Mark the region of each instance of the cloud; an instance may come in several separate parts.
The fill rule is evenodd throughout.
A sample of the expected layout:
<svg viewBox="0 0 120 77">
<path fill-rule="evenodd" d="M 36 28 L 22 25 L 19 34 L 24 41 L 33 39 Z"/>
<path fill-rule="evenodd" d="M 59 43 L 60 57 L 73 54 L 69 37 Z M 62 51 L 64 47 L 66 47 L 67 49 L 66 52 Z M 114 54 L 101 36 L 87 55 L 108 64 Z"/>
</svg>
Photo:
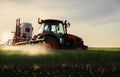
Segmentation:
<svg viewBox="0 0 120 77">
<path fill-rule="evenodd" d="M 79 18 L 79 19 L 85 21 L 89 21 L 102 20 L 112 15 L 114 15 L 118 10 L 119 12 L 120 7 L 119 9 L 120 6 L 117 0 L 104 0 L 106 1 L 101 0 L 97 1 L 99 0 L 95 1 L 97 0 L 90 0 L 88 1 L 86 0 L 80 4 L 82 6 L 78 8 L 79 10 L 79 14 L 76 18 L 80 17 Z"/>
</svg>

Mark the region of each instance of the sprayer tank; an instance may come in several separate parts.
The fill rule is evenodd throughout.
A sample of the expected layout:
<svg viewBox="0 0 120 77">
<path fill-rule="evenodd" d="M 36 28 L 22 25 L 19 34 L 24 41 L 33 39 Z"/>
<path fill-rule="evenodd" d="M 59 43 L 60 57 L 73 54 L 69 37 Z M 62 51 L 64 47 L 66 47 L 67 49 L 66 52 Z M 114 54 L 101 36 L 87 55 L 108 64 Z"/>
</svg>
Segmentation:
<svg viewBox="0 0 120 77">
<path fill-rule="evenodd" d="M 21 26 L 21 37 L 24 38 L 32 38 L 32 34 L 33 28 L 31 23 L 22 23 Z"/>
</svg>

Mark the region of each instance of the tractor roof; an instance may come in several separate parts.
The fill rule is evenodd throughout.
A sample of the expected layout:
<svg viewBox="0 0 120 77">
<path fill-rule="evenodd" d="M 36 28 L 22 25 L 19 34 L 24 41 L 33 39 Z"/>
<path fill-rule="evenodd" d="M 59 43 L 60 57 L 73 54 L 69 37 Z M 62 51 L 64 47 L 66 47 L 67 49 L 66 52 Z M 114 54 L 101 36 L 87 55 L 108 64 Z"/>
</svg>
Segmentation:
<svg viewBox="0 0 120 77">
<path fill-rule="evenodd" d="M 52 19 L 46 19 L 42 21 L 47 22 L 47 21 L 50 22 L 48 21 L 55 22 L 59 22 L 63 23 L 63 21 L 62 20 Z"/>
</svg>

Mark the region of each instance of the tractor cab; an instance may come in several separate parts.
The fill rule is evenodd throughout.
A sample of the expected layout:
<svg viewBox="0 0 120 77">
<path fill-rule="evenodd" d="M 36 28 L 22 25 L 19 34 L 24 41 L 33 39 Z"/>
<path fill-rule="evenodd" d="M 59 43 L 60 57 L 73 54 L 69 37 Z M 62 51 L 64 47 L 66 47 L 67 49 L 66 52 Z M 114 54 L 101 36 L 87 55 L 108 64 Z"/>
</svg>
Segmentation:
<svg viewBox="0 0 120 77">
<path fill-rule="evenodd" d="M 60 20 L 51 19 L 47 19 L 45 20 L 41 20 L 41 22 L 39 22 L 40 26 L 39 30 L 39 34 L 44 35 L 48 34 L 51 35 L 52 35 L 56 37 L 60 40 L 61 40 L 60 43 L 63 43 L 61 42 L 65 40 L 64 37 L 66 36 L 67 32 L 67 28 L 69 24 L 68 22 L 67 24 L 67 21 L 64 22 Z"/>
<path fill-rule="evenodd" d="M 42 20 L 39 22 L 40 26 L 39 31 L 40 34 L 47 33 L 52 33 L 56 35 L 60 35 L 67 34 L 67 28 L 66 30 L 67 26 L 67 25 L 66 21 L 65 24 L 63 21 L 59 20 L 49 19 L 45 19 L 47 20 Z"/>
</svg>

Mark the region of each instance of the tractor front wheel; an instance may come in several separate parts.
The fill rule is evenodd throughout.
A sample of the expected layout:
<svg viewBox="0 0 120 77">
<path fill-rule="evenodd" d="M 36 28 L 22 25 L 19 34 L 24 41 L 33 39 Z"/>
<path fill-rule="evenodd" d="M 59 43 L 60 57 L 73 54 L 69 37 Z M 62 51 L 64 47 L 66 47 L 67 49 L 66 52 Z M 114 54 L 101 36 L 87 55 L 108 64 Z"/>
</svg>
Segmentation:
<svg viewBox="0 0 120 77">
<path fill-rule="evenodd" d="M 59 42 L 57 41 L 58 40 L 52 37 L 47 37 L 43 43 L 46 48 L 53 49 L 59 49 Z"/>
</svg>

